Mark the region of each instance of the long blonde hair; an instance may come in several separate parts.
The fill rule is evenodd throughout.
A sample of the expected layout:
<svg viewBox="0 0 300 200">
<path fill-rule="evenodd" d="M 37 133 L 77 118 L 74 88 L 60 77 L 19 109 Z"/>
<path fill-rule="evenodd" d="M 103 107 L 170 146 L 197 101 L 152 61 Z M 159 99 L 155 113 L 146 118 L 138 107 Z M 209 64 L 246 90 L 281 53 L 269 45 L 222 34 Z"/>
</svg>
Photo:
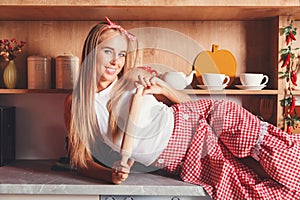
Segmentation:
<svg viewBox="0 0 300 200">
<path fill-rule="evenodd" d="M 120 34 L 124 34 L 121 29 L 109 27 L 105 21 L 94 26 L 90 31 L 85 41 L 84 46 L 82 51 L 81 64 L 78 71 L 78 77 L 73 89 L 72 97 L 71 116 L 69 139 L 69 149 L 71 165 L 77 167 L 75 166 L 87 167 L 87 160 L 92 160 L 91 144 L 95 139 L 96 134 L 99 133 L 99 127 L 97 121 L 95 110 L 95 94 L 97 90 L 96 63 L 97 46 L 104 41 L 103 33 L 109 31 L 119 31 Z M 135 67 L 137 51 L 137 41 L 131 42 L 128 38 L 128 46 L 125 64 L 120 74 L 120 76 L 129 69 Z"/>
</svg>

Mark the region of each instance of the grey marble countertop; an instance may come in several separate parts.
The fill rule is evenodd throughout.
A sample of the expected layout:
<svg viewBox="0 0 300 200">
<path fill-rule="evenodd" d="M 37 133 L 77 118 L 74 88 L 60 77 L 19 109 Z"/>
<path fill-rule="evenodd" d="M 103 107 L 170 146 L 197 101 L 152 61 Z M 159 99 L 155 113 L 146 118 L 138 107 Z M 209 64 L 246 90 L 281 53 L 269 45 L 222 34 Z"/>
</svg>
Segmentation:
<svg viewBox="0 0 300 200">
<path fill-rule="evenodd" d="M 197 196 L 208 196 L 202 187 L 186 183 L 183 182 L 173 177 L 168 177 L 157 174 L 149 173 L 137 173 L 131 174 L 127 180 L 122 185 L 116 185 L 97 180 L 84 177 L 73 171 L 54 171 L 50 169 L 55 163 L 55 161 L 27 160 L 18 160 L 20 161 L 15 161 L 6 166 L 0 167 L 0 194 L 69 194 L 76 195 L 76 194 L 91 195 L 160 195 Z"/>
</svg>

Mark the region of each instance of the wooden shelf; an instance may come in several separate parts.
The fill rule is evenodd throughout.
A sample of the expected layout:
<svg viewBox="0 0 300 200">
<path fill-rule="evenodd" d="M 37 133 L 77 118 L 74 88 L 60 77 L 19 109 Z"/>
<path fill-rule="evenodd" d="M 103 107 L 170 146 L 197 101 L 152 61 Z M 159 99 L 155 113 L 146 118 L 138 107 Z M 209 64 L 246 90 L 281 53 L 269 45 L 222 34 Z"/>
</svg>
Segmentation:
<svg viewBox="0 0 300 200">
<path fill-rule="evenodd" d="M 292 92 L 294 94 L 292 95 L 299 96 L 300 96 L 300 90 L 296 90 Z"/>
<path fill-rule="evenodd" d="M 21 0 L 2 0 L 0 5 L 39 5 L 44 6 L 67 5 L 71 5 L 75 6 L 79 5 L 84 6 L 93 5 L 100 6 L 147 6 L 151 5 L 156 6 L 167 6 L 171 4 L 179 6 L 187 6 L 187 5 L 191 6 L 195 5 L 204 6 L 273 6 L 299 6 L 299 0 L 271 0 L 273 1 L 267 0 L 225 0 L 227 1 L 213 0 L 208 1 L 206 0 L 171 0 L 173 1 L 165 0 L 150 0 L 152 1 L 146 0 L 121 0 L 123 1 L 117 0 L 61 0 L 57 1 L 51 0 L 25 0 L 27 1 Z"/>
<path fill-rule="evenodd" d="M 211 90 L 193 89 L 185 89 L 184 92 L 186 92 L 188 94 L 200 94 L 204 95 L 217 94 L 236 95 L 276 95 L 278 94 L 278 90 L 242 90 L 234 89 L 216 90 Z M 300 92 L 299 93 L 300 95 Z"/>
<path fill-rule="evenodd" d="M 278 94 L 278 90 L 242 90 L 234 89 L 216 90 L 212 90 L 192 89 L 184 89 L 186 90 L 182 90 L 188 94 L 214 94 L 218 94 L 239 95 L 276 95 Z M 72 92 L 72 90 L 66 89 L 0 89 L 0 94 L 35 94 L 33 93 L 48 94 L 46 93 L 53 94 L 57 93 L 59 94 Z M 295 91 L 295 95 L 300 95 L 300 91 L 296 92 Z"/>
<path fill-rule="evenodd" d="M 0 20 L 88 20 L 102 20 L 105 16 L 109 16 L 113 20 L 185 20 L 245 20 L 262 19 L 274 17 L 282 15 L 291 15 L 295 18 L 300 18 L 300 12 L 299 1 L 273 0 L 271 4 L 269 0 L 259 0 L 231 1 L 223 2 L 215 0 L 210 1 L 198 0 L 176 0 L 171 3 L 166 0 L 154 0 L 150 1 L 144 0 L 137 1 L 133 0 L 121 1 L 116 0 L 88 1 L 71 0 L 53 1 L 36 1 L 30 0 L 26 1 L 16 0 L 3 0 L 0 4 Z"/>
<path fill-rule="evenodd" d="M 0 89 L 0 94 L 29 94 L 33 93 L 48 94 L 53 94 L 57 93 L 59 94 L 68 93 L 72 92 L 72 90 L 66 89 Z"/>
</svg>

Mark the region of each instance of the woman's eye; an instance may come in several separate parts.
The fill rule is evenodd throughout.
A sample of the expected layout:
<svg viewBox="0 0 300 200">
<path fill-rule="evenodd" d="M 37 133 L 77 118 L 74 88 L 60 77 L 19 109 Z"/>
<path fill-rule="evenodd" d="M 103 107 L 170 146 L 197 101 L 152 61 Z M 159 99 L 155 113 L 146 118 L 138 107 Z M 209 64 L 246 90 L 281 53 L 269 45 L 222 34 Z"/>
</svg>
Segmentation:
<svg viewBox="0 0 300 200">
<path fill-rule="evenodd" d="M 108 49 L 105 49 L 104 52 L 105 54 L 112 55 L 113 54 L 112 50 Z"/>
<path fill-rule="evenodd" d="M 119 57 L 125 57 L 126 55 L 126 53 L 119 53 Z"/>
</svg>

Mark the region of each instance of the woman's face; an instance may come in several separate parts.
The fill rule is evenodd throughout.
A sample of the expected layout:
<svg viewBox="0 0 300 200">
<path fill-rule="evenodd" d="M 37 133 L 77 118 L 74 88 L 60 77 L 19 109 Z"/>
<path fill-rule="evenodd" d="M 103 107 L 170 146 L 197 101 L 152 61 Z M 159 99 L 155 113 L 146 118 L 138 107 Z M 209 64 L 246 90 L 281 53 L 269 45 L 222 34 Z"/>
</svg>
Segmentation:
<svg viewBox="0 0 300 200">
<path fill-rule="evenodd" d="M 110 30 L 105 32 L 102 36 L 105 40 L 99 44 L 97 48 L 97 57 L 96 64 L 97 70 L 98 90 L 105 89 L 107 87 L 115 80 L 122 69 L 125 63 L 125 59 L 127 51 L 127 45 L 128 45 L 126 37 L 122 35 L 117 31 Z"/>
</svg>

